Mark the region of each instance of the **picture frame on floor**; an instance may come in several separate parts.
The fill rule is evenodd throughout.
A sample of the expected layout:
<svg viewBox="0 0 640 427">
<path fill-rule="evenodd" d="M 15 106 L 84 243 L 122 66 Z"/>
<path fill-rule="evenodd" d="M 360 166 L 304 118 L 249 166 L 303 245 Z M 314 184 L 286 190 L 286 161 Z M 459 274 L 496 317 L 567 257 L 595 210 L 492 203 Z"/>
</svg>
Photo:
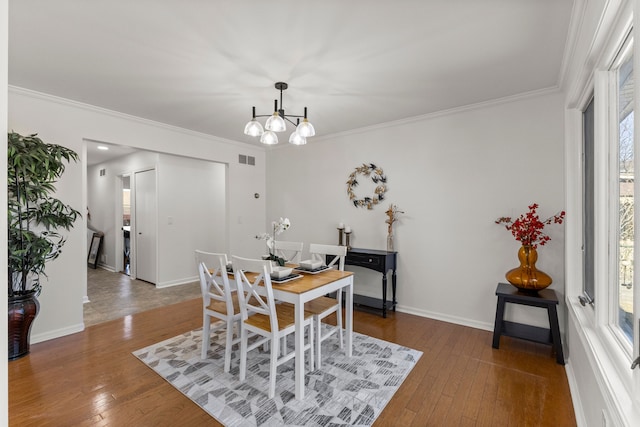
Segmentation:
<svg viewBox="0 0 640 427">
<path fill-rule="evenodd" d="M 96 269 L 103 238 L 103 233 L 94 233 L 92 237 L 88 255 L 88 259 L 87 262 L 89 267 Z"/>
</svg>

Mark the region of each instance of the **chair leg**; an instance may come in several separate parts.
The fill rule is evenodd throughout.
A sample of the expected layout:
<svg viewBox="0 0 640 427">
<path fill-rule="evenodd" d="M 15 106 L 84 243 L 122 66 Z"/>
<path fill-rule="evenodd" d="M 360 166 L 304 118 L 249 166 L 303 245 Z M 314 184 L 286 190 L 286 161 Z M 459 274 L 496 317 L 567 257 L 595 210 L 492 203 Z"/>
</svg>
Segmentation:
<svg viewBox="0 0 640 427">
<path fill-rule="evenodd" d="M 343 348 L 343 333 L 342 310 L 342 290 L 339 290 L 337 294 L 337 311 L 336 309 L 337 324 L 339 340 L 339 344 L 341 349 Z"/>
<path fill-rule="evenodd" d="M 276 335 L 272 335 L 271 342 L 270 363 L 269 386 L 269 399 L 273 398 L 275 395 L 275 391 L 277 372 L 277 366 L 278 356 L 280 351 L 279 346 L 279 341 Z"/>
<path fill-rule="evenodd" d="M 224 372 L 227 373 L 230 371 L 230 368 L 233 338 L 234 334 L 233 329 L 234 322 L 231 317 L 227 318 L 226 335 L 225 361 L 224 364 Z"/>
<path fill-rule="evenodd" d="M 202 343 L 201 355 L 201 359 L 206 359 L 210 344 L 210 324 L 211 320 L 208 315 L 204 314 L 203 317 Z"/>
<path fill-rule="evenodd" d="M 315 359 L 314 343 L 315 339 L 314 328 L 314 324 L 313 319 L 309 324 L 309 332 L 308 336 L 309 348 L 309 371 L 313 371 L 315 366 L 315 362 L 314 357 Z"/>
<path fill-rule="evenodd" d="M 239 377 L 240 381 L 244 381 L 246 377 L 247 354 L 248 340 L 248 335 L 246 327 L 241 327 L 241 349 L 240 360 Z"/>
<path fill-rule="evenodd" d="M 316 365 L 317 369 L 321 369 L 321 350 L 322 334 L 321 319 L 317 315 L 313 317 L 313 321 L 315 324 L 315 330 L 316 328 L 315 335 L 316 342 L 315 344 L 316 348 L 315 349 L 316 355 L 315 360 L 316 358 Z"/>
</svg>

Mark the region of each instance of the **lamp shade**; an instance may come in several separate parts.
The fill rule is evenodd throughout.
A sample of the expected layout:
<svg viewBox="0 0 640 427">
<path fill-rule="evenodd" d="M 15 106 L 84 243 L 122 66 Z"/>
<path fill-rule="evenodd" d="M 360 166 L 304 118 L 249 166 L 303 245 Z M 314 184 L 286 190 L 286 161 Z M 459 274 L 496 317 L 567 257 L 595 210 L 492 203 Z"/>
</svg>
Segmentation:
<svg viewBox="0 0 640 427">
<path fill-rule="evenodd" d="M 286 124 L 283 118 L 279 114 L 278 112 L 274 112 L 272 116 L 266 121 L 265 128 L 270 131 L 277 132 L 282 132 L 286 130 Z"/>
<path fill-rule="evenodd" d="M 260 136 L 264 133 L 264 130 L 261 124 L 254 118 L 253 119 L 249 121 L 246 125 L 244 130 L 244 134 L 255 137 Z"/>
<path fill-rule="evenodd" d="M 307 137 L 312 137 L 315 135 L 315 131 L 314 126 L 306 119 L 308 118 L 304 118 L 303 122 L 298 125 L 297 130 L 298 133 L 302 136 L 306 138 Z"/>
<path fill-rule="evenodd" d="M 294 145 L 305 145 L 307 142 L 305 137 L 304 137 L 296 130 L 290 135 L 289 142 L 290 143 Z"/>
<path fill-rule="evenodd" d="M 278 138 L 276 133 L 272 131 L 268 130 L 261 135 L 260 142 L 267 145 L 273 145 L 278 144 Z"/>
</svg>

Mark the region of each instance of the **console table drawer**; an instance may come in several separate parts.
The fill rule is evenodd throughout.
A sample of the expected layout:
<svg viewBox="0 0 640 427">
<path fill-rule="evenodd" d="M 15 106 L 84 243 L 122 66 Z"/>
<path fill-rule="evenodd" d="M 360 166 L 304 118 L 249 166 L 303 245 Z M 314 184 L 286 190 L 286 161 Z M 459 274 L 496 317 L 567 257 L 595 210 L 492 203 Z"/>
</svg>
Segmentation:
<svg viewBox="0 0 640 427">
<path fill-rule="evenodd" d="M 346 258 L 350 265 L 360 266 L 376 270 L 380 270 L 383 261 L 380 257 L 363 254 L 359 254 L 349 253 Z"/>
</svg>

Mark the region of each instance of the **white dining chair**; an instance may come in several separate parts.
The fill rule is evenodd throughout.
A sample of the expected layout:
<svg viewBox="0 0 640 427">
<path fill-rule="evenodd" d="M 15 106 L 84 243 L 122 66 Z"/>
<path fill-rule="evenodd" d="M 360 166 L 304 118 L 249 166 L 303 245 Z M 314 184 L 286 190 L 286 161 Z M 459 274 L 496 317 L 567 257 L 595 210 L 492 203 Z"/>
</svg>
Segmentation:
<svg viewBox="0 0 640 427">
<path fill-rule="evenodd" d="M 295 332 L 295 318 L 293 304 L 276 304 L 273 292 L 270 275 L 272 271 L 271 261 L 250 259 L 233 256 L 232 260 L 234 272 L 238 289 L 238 294 L 242 316 L 241 329 L 241 347 L 239 379 L 245 381 L 246 373 L 248 352 L 268 342 L 270 349 L 269 389 L 268 394 L 269 398 L 273 398 L 275 394 L 276 375 L 277 367 L 295 357 L 296 351 L 280 356 L 280 339 Z M 314 334 L 312 318 L 312 314 L 305 312 L 303 328 L 308 326 L 308 339 L 302 352 L 309 350 L 309 369 L 312 370 L 314 365 Z M 249 331 L 264 338 L 253 341 L 249 346 L 248 339 Z"/>
<path fill-rule="evenodd" d="M 230 372 L 232 346 L 240 342 L 240 324 L 242 316 L 235 286 L 230 281 L 226 269 L 228 261 L 226 254 L 212 253 L 196 250 L 195 254 L 202 294 L 203 306 L 203 321 L 201 359 L 206 359 L 210 345 L 211 323 L 213 319 L 221 320 L 214 325 L 213 331 L 223 328 L 226 330 L 224 372 Z M 237 325 L 236 337 L 234 340 L 234 324 Z"/>
<path fill-rule="evenodd" d="M 343 346 L 342 298 L 342 290 L 337 290 L 335 299 L 328 296 L 321 296 L 305 304 L 305 310 L 313 313 L 314 325 L 316 332 L 316 369 L 320 369 L 321 365 L 321 343 L 332 335 L 337 333 L 339 338 L 339 345 L 342 350 Z M 322 264 L 343 271 L 344 269 L 347 247 L 343 246 L 316 244 L 310 244 L 310 253 L 312 260 L 317 260 L 322 261 Z M 323 334 L 321 320 L 335 312 L 336 314 L 336 326 L 331 325 L 327 332 Z M 334 256 L 328 264 L 326 262 L 327 256 Z"/>
<path fill-rule="evenodd" d="M 274 254 L 284 259 L 288 262 L 293 263 L 299 263 L 301 259 L 301 255 L 303 250 L 303 242 L 282 241 L 276 240 L 274 243 Z"/>
</svg>

